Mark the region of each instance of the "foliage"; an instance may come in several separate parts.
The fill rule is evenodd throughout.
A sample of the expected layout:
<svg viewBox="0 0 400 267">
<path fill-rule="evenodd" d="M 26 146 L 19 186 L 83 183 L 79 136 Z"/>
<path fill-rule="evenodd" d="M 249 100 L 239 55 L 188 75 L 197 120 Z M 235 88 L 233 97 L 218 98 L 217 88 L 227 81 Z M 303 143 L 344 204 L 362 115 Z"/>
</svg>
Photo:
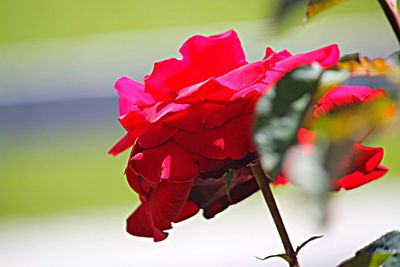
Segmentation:
<svg viewBox="0 0 400 267">
<path fill-rule="evenodd" d="M 388 59 L 380 58 L 370 59 L 357 54 L 345 56 L 337 66 L 320 74 L 319 88 L 311 89 L 317 99 L 330 91 L 332 87 L 340 85 L 355 86 L 366 86 L 374 88 L 383 88 L 389 97 L 382 97 L 374 101 L 360 105 L 349 105 L 352 100 L 346 106 L 315 120 L 304 121 L 304 118 L 298 115 L 295 122 L 291 121 L 298 129 L 303 125 L 312 129 L 316 134 L 316 141 L 307 144 L 307 148 L 294 142 L 293 127 L 289 128 L 288 135 L 283 142 L 277 138 L 273 139 L 275 126 L 269 115 L 262 118 L 269 125 L 262 127 L 264 138 L 255 135 L 255 140 L 261 153 L 260 157 L 266 171 L 271 174 L 274 179 L 282 170 L 287 170 L 285 175 L 302 188 L 305 194 L 312 200 L 311 207 L 316 207 L 321 221 L 325 220 L 326 191 L 334 185 L 334 177 L 341 177 L 344 173 L 342 163 L 347 166 L 349 161 L 347 154 L 351 151 L 352 147 L 369 135 L 393 123 L 396 105 L 399 99 L 400 75 L 399 52 L 395 52 Z M 363 266 L 396 266 L 400 264 L 399 244 L 400 232 L 390 232 L 370 245 L 356 253 L 354 258 L 343 263 L 340 267 Z M 400 41 L 400 21 L 398 16 L 396 0 L 378 0 L 395 34 Z M 306 19 L 308 20 L 323 11 L 346 1 L 344 0 L 308 0 L 306 10 Z M 297 0 L 282 0 L 277 13 L 280 20 L 287 14 L 287 10 L 296 5 L 305 3 L 305 1 Z M 294 83 L 286 88 L 301 87 L 301 83 Z M 267 114 L 271 113 L 274 102 L 269 104 L 269 110 Z M 275 160 L 274 165 L 264 159 Z M 287 101 L 290 110 L 291 101 Z M 280 106 L 287 108 L 281 102 Z M 299 114 L 304 114 L 302 109 Z M 366 97 L 362 102 L 367 101 Z"/>
<path fill-rule="evenodd" d="M 271 175 L 272 180 L 276 180 L 279 174 L 284 156 L 286 152 L 292 144 L 296 142 L 296 136 L 297 132 L 300 127 L 310 105 L 312 99 L 316 91 L 321 72 L 320 68 L 314 66 L 312 67 L 305 67 L 297 69 L 285 76 L 276 86 L 272 91 L 262 97 L 257 107 L 257 111 L 258 117 L 254 134 L 254 138 L 260 157 L 261 163 L 266 172 Z"/>
<path fill-rule="evenodd" d="M 381 266 L 386 267 L 392 267 L 400 265 L 400 231 L 391 231 L 373 242 L 367 246 L 357 251 L 354 257 L 340 264 L 339 267 L 358 267 L 360 266 L 377 267 Z"/>
</svg>

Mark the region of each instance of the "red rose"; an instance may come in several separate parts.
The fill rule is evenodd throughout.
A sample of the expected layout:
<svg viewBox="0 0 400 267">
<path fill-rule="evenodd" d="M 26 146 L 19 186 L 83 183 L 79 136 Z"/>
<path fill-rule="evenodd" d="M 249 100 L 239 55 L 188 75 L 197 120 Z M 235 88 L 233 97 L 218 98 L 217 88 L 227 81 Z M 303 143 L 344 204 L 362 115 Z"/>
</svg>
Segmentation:
<svg viewBox="0 0 400 267">
<path fill-rule="evenodd" d="M 339 86 L 333 88 L 320 98 L 314 108 L 313 116 L 316 118 L 345 107 L 357 105 L 364 104 L 368 103 L 378 98 L 386 96 L 385 90 L 380 89 L 373 89 L 369 87 L 363 86 Z"/>
<path fill-rule="evenodd" d="M 236 203 L 258 190 L 257 185 L 249 169 L 245 167 L 254 157 L 255 147 L 252 141 L 252 127 L 254 106 L 260 95 L 267 92 L 286 73 L 300 66 L 317 62 L 324 67 L 331 67 L 338 62 L 339 54 L 338 47 L 334 45 L 303 54 L 292 55 L 287 51 L 276 52 L 268 48 L 265 56 L 262 60 L 252 63 L 247 62 L 238 37 L 234 31 L 208 37 L 202 36 L 195 36 L 186 41 L 180 50 L 182 59 L 174 58 L 155 63 L 153 72 L 145 77 L 144 85 L 125 77 L 119 79 L 115 85 L 120 97 L 119 102 L 120 123 L 128 131 L 127 135 L 110 150 L 110 154 L 117 154 L 133 145 L 126 173 L 129 184 L 140 195 L 141 205 L 127 220 L 127 231 L 135 236 L 153 237 L 156 242 L 168 237 L 164 231 L 171 228 L 171 223 L 186 219 L 203 209 L 205 218 L 212 217 L 232 204 Z M 226 179 L 220 179 L 228 169 L 236 169 L 228 194 Z"/>
<path fill-rule="evenodd" d="M 383 158 L 384 149 L 380 147 L 370 147 L 357 143 L 351 148 L 341 165 L 346 174 L 342 177 L 338 177 L 334 179 L 333 190 L 339 190 L 340 188 L 349 189 L 353 189 L 383 176 L 388 170 L 388 168 L 380 164 Z M 314 120 L 329 113 L 351 106 L 366 104 L 379 98 L 386 97 L 386 93 L 381 89 L 374 89 L 364 86 L 339 86 L 330 90 L 324 95 L 319 100 L 315 106 L 313 112 Z M 298 140 L 300 145 L 311 144 L 315 142 L 315 134 L 311 131 L 304 129 L 300 129 L 298 133 Z M 289 181 L 282 174 L 274 184 L 285 184 Z"/>
</svg>

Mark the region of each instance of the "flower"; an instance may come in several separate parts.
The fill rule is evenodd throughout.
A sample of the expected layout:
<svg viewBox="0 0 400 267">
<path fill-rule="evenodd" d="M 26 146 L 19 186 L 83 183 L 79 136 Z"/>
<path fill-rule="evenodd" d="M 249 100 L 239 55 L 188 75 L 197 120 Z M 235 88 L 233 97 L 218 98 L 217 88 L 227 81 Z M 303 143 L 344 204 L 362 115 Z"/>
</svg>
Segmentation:
<svg viewBox="0 0 400 267">
<path fill-rule="evenodd" d="M 224 33 L 207 37 L 198 35 L 187 40 L 180 49 L 181 59 L 171 58 L 154 64 L 153 72 L 145 77 L 143 84 L 126 77 L 120 78 L 115 85 L 119 95 L 119 121 L 128 133 L 109 152 L 115 155 L 133 146 L 125 173 L 130 186 L 140 195 L 141 204 L 127 220 L 127 231 L 133 235 L 147 237 L 153 237 L 156 242 L 167 238 L 166 230 L 170 229 L 174 223 L 192 216 L 203 208 L 205 218 L 210 218 L 230 205 L 238 202 L 257 191 L 258 187 L 251 173 L 246 165 L 254 159 L 255 149 L 252 139 L 252 125 L 255 104 L 261 94 L 267 93 L 286 73 L 298 67 L 316 62 L 323 67 L 331 67 L 337 63 L 339 58 L 339 50 L 335 44 L 308 53 L 292 55 L 286 50 L 275 52 L 267 47 L 264 59 L 251 63 L 247 62 L 236 32 L 230 31 Z M 230 183 L 229 188 L 225 174 L 230 169 L 237 170 Z"/>
<path fill-rule="evenodd" d="M 388 168 L 380 164 L 383 158 L 384 151 L 382 147 L 371 147 L 363 145 L 360 143 L 355 143 L 345 155 L 344 159 L 338 168 L 342 170 L 341 177 L 337 177 L 333 179 L 332 189 L 337 191 L 342 188 L 347 190 L 355 188 L 377 179 L 387 173 Z M 338 86 L 331 89 L 320 98 L 314 107 L 313 112 L 313 119 L 316 120 L 328 114 L 350 107 L 366 104 L 384 97 L 388 96 L 383 89 L 375 89 L 365 86 Z M 305 149 L 315 142 L 316 137 L 314 132 L 303 128 L 298 131 L 298 142 Z M 279 185 L 285 185 L 288 181 L 283 173 L 274 184 Z M 388 115 L 393 115 L 392 110 L 388 110 Z"/>
<path fill-rule="evenodd" d="M 380 164 L 383 158 L 384 151 L 382 147 L 371 147 L 356 143 L 352 147 L 342 163 L 342 166 L 345 173 L 342 177 L 338 177 L 334 182 L 333 188 L 336 190 L 343 188 L 349 190 L 360 186 L 381 177 L 388 172 L 388 168 Z M 339 86 L 333 88 L 320 98 L 314 108 L 313 117 L 318 118 L 332 112 L 334 112 L 350 106 L 354 106 L 366 104 L 381 98 L 385 98 L 387 95 L 383 89 L 375 89 L 365 86 Z M 392 109 L 387 113 L 392 115 Z"/>
<path fill-rule="evenodd" d="M 365 86 L 338 86 L 333 88 L 321 97 L 317 103 L 314 108 L 313 115 L 316 118 L 320 117 L 329 113 L 351 106 L 366 104 L 381 97 L 385 97 L 387 95 L 383 89 L 373 89 L 369 87 Z"/>
</svg>

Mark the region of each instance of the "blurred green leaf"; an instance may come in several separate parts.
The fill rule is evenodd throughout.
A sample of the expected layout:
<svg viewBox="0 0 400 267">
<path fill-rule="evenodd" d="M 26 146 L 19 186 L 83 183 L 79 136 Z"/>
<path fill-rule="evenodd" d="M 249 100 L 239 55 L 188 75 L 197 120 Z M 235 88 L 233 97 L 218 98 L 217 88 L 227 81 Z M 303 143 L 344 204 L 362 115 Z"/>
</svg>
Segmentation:
<svg viewBox="0 0 400 267">
<path fill-rule="evenodd" d="M 306 18 L 309 19 L 319 13 L 329 8 L 348 0 L 309 0 L 307 6 L 306 14 Z"/>
<path fill-rule="evenodd" d="M 381 266 L 385 267 L 400 266 L 400 231 L 393 231 L 384 235 L 367 246 L 356 252 L 354 257 L 340 264 L 339 267 L 358 267 L 362 266 L 371 267 L 377 267 Z"/>
<path fill-rule="evenodd" d="M 392 63 L 397 65 L 400 66 L 400 51 L 396 51 L 392 53 L 389 57 L 389 61 L 392 62 Z"/>
<path fill-rule="evenodd" d="M 257 106 L 257 117 L 255 125 L 254 138 L 259 154 L 261 164 L 266 172 L 270 174 L 272 179 L 276 180 L 281 168 L 282 160 L 290 146 L 296 142 L 296 135 L 298 130 L 302 123 L 310 105 L 312 99 L 317 89 L 319 80 L 322 72 L 320 68 L 316 65 L 299 68 L 286 75 L 270 92 L 262 97 Z"/>
<path fill-rule="evenodd" d="M 299 144 L 292 147 L 287 154 L 284 161 L 285 177 L 294 183 L 301 190 L 303 195 L 307 201 L 307 208 L 309 213 L 317 224 L 324 224 L 327 218 L 326 207 L 328 200 L 327 192 L 331 190 L 332 185 L 330 176 L 326 167 L 327 149 L 325 144 L 321 142 L 317 144 L 301 145 Z"/>
<path fill-rule="evenodd" d="M 279 3 L 275 16 L 278 20 L 282 20 L 289 12 L 289 11 L 295 7 L 299 6 L 306 3 L 306 0 L 280 0 Z"/>
</svg>

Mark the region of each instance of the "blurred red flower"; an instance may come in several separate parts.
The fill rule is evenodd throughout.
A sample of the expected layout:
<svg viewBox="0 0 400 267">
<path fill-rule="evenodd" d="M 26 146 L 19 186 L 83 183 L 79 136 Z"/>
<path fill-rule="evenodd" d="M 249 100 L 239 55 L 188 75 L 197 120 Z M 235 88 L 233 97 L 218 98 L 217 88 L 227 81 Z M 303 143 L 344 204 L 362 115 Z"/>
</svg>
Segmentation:
<svg viewBox="0 0 400 267">
<path fill-rule="evenodd" d="M 172 227 L 171 223 L 180 221 L 192 216 L 203 208 L 205 218 L 210 218 L 230 205 L 240 201 L 258 190 L 257 185 L 247 165 L 255 156 L 255 147 L 252 141 L 252 127 L 255 104 L 261 94 L 267 93 L 286 73 L 298 67 L 316 62 L 323 67 L 330 67 L 336 64 L 339 58 L 339 50 L 335 44 L 304 54 L 291 55 L 288 51 L 275 52 L 268 47 L 264 59 L 251 63 L 247 62 L 238 37 L 234 30 L 221 34 L 207 37 L 197 35 L 188 39 L 180 49 L 181 59 L 171 58 L 154 64 L 153 72 L 145 77 L 143 84 L 126 77 L 120 78 L 115 85 L 119 95 L 119 121 L 128 133 L 109 152 L 115 155 L 133 146 L 125 174 L 130 185 L 140 196 L 141 204 L 127 220 L 127 231 L 133 235 L 153 238 L 159 242 L 167 237 L 166 231 Z M 230 169 L 237 169 L 230 183 L 228 196 L 226 173 Z"/>
<path fill-rule="evenodd" d="M 363 145 L 360 143 L 355 143 L 349 150 L 344 159 L 338 167 L 338 169 L 342 169 L 344 173 L 342 177 L 336 177 L 333 182 L 332 189 L 337 190 L 343 188 L 349 190 L 360 186 L 381 177 L 388 172 L 388 168 L 380 164 L 383 158 L 384 150 L 380 147 L 371 147 Z M 365 86 L 338 86 L 331 89 L 320 98 L 313 110 L 313 119 L 316 120 L 323 116 L 346 108 L 369 103 L 372 101 L 388 96 L 383 89 L 375 89 Z M 298 132 L 298 143 L 305 148 L 307 144 L 313 144 L 315 141 L 315 133 L 302 127 Z M 287 184 L 288 180 L 284 176 L 285 170 L 274 184 L 279 185 Z M 388 116 L 393 115 L 392 110 L 388 110 Z"/>
</svg>

